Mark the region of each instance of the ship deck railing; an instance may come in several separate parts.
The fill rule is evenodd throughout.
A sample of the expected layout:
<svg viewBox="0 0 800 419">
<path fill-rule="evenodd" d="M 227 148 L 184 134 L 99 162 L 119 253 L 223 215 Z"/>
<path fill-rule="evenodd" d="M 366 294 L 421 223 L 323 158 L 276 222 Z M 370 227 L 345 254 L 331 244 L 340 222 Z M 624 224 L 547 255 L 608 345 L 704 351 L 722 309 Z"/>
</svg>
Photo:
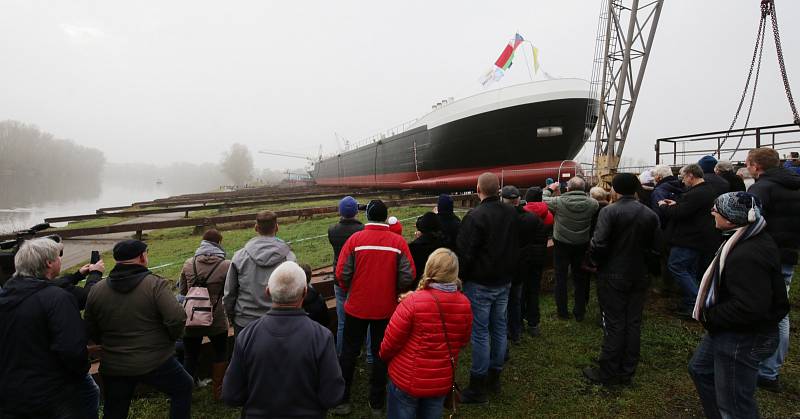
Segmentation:
<svg viewBox="0 0 800 419">
<path fill-rule="evenodd" d="M 399 124 L 393 127 L 353 143 L 346 143 L 345 149 L 340 152 L 321 156 L 320 161 L 348 151 L 354 150 L 365 145 L 371 144 L 380 140 L 394 136 L 410 130 L 419 120 L 419 118 L 415 118 L 415 119 Z"/>
</svg>

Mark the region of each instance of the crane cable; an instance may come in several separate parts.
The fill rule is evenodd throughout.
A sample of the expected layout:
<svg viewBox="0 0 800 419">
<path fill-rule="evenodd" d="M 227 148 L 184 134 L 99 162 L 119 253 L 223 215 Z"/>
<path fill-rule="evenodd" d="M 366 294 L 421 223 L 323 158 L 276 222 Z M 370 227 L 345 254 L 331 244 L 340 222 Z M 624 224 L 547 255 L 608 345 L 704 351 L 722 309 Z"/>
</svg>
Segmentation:
<svg viewBox="0 0 800 419">
<path fill-rule="evenodd" d="M 760 5 L 761 15 L 755 46 L 748 74 L 743 92 L 732 122 L 724 138 L 719 147 L 721 149 L 727 139 L 737 120 L 748 91 L 754 68 L 756 69 L 756 73 L 747 115 L 744 128 L 747 128 L 752 110 L 760 71 L 766 25 L 766 16 L 770 15 L 778 60 L 784 86 L 788 101 L 793 114 L 794 122 L 796 125 L 800 125 L 800 119 L 792 95 L 784 62 L 780 39 L 774 0 L 762 0 Z M 738 151 L 744 136 L 744 129 L 730 158 L 731 160 Z M 756 58 L 758 58 L 758 66 L 756 66 Z"/>
</svg>

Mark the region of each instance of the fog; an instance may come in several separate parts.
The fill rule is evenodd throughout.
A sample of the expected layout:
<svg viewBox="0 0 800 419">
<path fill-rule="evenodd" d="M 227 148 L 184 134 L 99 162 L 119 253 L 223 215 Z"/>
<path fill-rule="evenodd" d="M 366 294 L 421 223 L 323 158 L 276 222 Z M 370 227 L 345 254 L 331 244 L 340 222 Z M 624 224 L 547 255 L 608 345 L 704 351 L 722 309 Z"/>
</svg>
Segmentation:
<svg viewBox="0 0 800 419">
<path fill-rule="evenodd" d="M 182 171 L 172 163 L 199 165 L 217 164 L 233 143 L 242 143 L 252 151 L 255 172 L 302 167 L 304 161 L 258 154 L 257 150 L 269 149 L 309 155 L 337 151 L 344 139 L 353 141 L 424 114 L 431 104 L 448 96 L 461 97 L 482 91 L 478 80 L 517 30 L 539 48 L 543 69 L 554 76 L 590 78 L 600 0 L 477 2 L 445 1 L 374 2 L 358 1 L 317 2 L 107 1 L 48 2 L 13 0 L 5 2 L 0 19 L 0 55 L 5 58 L 0 70 L 0 118 L 34 124 L 58 137 L 102 151 L 110 164 L 145 163 Z M 759 15 L 758 2 L 752 0 L 666 1 L 626 149 L 626 157 L 653 161 L 653 142 L 658 137 L 727 128 L 736 109 L 750 61 Z M 786 123 L 791 119 L 778 72 L 771 33 L 767 39 L 752 125 Z M 800 11 L 799 2 L 777 1 L 789 77 L 796 89 L 800 87 L 800 26 L 792 24 Z M 520 54 L 511 70 L 495 87 L 528 81 L 530 61 Z M 194 177 L 212 187 L 217 177 Z"/>
</svg>

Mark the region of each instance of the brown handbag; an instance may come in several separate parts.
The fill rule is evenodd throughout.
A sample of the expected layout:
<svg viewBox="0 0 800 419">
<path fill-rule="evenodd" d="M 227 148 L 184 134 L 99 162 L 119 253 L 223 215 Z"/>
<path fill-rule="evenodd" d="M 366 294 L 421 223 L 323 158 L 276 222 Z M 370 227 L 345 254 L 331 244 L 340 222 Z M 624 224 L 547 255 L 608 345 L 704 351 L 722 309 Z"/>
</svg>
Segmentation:
<svg viewBox="0 0 800 419">
<path fill-rule="evenodd" d="M 448 355 L 451 366 L 452 376 L 452 383 L 451 390 L 446 397 L 443 403 L 445 408 L 451 411 L 449 418 L 452 419 L 456 417 L 457 411 L 457 407 L 461 399 L 461 391 L 455 379 L 456 377 L 456 369 L 454 357 L 453 357 L 445 322 L 445 318 L 438 299 L 431 290 L 431 294 L 438 308 L 448 350 Z"/>
</svg>

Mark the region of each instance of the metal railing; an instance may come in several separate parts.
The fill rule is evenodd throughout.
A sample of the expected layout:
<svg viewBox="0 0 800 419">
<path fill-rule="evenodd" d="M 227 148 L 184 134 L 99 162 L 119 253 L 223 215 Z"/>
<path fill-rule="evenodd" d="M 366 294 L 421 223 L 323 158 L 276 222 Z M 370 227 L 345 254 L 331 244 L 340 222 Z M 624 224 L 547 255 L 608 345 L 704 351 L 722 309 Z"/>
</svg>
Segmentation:
<svg viewBox="0 0 800 419">
<path fill-rule="evenodd" d="M 743 162 L 750 149 L 761 147 L 771 147 L 782 155 L 792 151 L 800 150 L 800 128 L 794 124 L 782 124 L 724 131 L 720 131 L 661 138 L 656 141 L 655 149 L 656 157 L 656 164 L 664 164 L 679 165 L 696 162 L 701 156 L 712 155 L 719 160 L 729 160 L 735 162 Z"/>
</svg>

